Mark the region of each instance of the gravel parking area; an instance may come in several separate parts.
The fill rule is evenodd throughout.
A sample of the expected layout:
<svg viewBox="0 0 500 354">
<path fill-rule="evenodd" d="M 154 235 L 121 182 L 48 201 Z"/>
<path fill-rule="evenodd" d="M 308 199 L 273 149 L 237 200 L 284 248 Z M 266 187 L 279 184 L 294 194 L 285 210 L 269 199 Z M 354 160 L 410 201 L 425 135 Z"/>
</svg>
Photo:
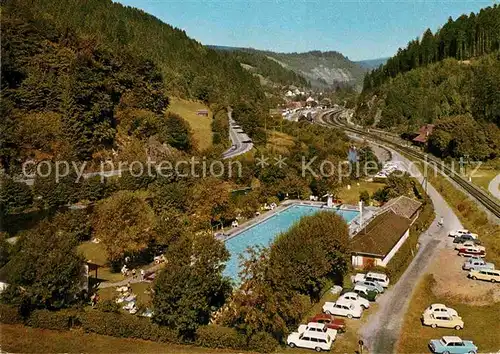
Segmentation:
<svg viewBox="0 0 500 354">
<path fill-rule="evenodd" d="M 434 295 L 446 297 L 472 305 L 479 306 L 484 306 L 489 305 L 493 302 L 500 302 L 500 285 L 478 280 L 472 280 L 467 278 L 468 271 L 462 270 L 462 266 L 467 258 L 458 256 L 452 245 L 440 251 L 435 261 L 430 267 L 429 272 L 433 274 L 436 281 L 436 285 L 433 289 Z"/>
</svg>

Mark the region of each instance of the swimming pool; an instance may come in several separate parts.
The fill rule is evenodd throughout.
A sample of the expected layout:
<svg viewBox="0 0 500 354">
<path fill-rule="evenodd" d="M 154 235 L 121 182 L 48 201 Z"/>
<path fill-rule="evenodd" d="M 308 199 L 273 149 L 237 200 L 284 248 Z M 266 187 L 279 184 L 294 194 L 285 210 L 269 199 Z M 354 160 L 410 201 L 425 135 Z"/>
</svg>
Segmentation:
<svg viewBox="0 0 500 354">
<path fill-rule="evenodd" d="M 244 253 L 249 246 L 262 245 L 267 247 L 279 234 L 286 231 L 303 216 L 311 215 L 323 210 L 335 212 L 343 217 L 348 224 L 360 213 L 354 210 L 347 210 L 327 209 L 314 206 L 300 205 L 293 205 L 282 211 L 277 213 L 257 224 L 248 228 L 231 238 L 225 241 L 225 245 L 230 254 L 230 258 L 226 265 L 224 275 L 228 276 L 237 282 L 239 281 L 238 272 L 239 274 L 239 255 Z"/>
</svg>

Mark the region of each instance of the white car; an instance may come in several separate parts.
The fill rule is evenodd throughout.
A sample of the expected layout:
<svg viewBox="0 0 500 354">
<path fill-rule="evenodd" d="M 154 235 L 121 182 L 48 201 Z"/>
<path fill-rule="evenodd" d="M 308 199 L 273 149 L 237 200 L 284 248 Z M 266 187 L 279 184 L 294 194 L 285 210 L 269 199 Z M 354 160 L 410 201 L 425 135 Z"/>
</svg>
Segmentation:
<svg viewBox="0 0 500 354">
<path fill-rule="evenodd" d="M 360 306 L 349 301 L 340 299 L 335 302 L 326 302 L 323 306 L 323 313 L 341 316 L 351 318 L 360 318 L 363 310 Z"/>
<path fill-rule="evenodd" d="M 485 262 L 482 258 L 478 257 L 472 257 L 465 261 L 462 267 L 463 270 L 469 270 L 467 271 L 474 270 L 484 270 L 488 269 L 489 270 L 494 270 L 496 266 L 492 263 Z"/>
<path fill-rule="evenodd" d="M 303 324 L 299 326 L 297 332 L 300 334 L 307 332 L 325 333 L 329 335 L 333 342 L 335 339 L 337 334 L 337 330 L 329 328 L 326 324 L 322 323 L 313 322 L 309 322 L 307 325 Z"/>
<path fill-rule="evenodd" d="M 332 348 L 333 340 L 329 334 L 317 332 L 306 332 L 300 333 L 296 332 L 292 332 L 287 338 L 287 343 L 291 348 L 298 347 L 312 349 L 317 350 L 315 351 L 320 352 L 323 350 L 328 351 Z"/>
<path fill-rule="evenodd" d="M 478 236 L 477 234 L 473 233 L 466 229 L 459 229 L 457 230 L 451 231 L 448 236 L 453 237 L 455 237 L 467 234 L 471 235 L 475 240 Z"/>
<path fill-rule="evenodd" d="M 363 308 L 366 309 L 370 307 L 369 301 L 358 294 L 354 292 L 347 292 L 340 296 L 338 300 L 346 300 L 353 303 L 358 305 Z"/>
<path fill-rule="evenodd" d="M 436 303 L 438 304 L 432 304 L 427 308 L 424 310 L 424 314 L 432 314 L 436 315 L 441 314 L 447 314 L 451 316 L 458 316 L 458 315 L 457 311 L 451 308 L 449 308 L 445 305 Z"/>
<path fill-rule="evenodd" d="M 478 245 L 472 241 L 465 241 L 464 243 L 460 243 L 456 244 L 455 249 L 455 250 L 459 250 L 463 248 L 478 248 L 476 249 L 481 250 L 485 251 L 485 247 L 483 246 Z"/>
<path fill-rule="evenodd" d="M 367 281 L 373 281 L 379 283 L 382 287 L 386 288 L 388 287 L 390 282 L 388 277 L 385 274 L 373 272 L 369 272 L 365 274 L 363 273 L 358 273 L 354 276 L 353 281 L 353 283 Z"/>
</svg>

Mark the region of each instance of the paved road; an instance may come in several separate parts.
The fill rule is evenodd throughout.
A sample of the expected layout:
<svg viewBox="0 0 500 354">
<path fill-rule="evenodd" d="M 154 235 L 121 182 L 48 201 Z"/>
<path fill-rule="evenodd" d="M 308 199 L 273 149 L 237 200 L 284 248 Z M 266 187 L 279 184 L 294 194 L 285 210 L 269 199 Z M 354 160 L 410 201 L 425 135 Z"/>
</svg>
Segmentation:
<svg viewBox="0 0 500 354">
<path fill-rule="evenodd" d="M 368 318 L 367 322 L 360 330 L 360 334 L 371 353 L 394 353 L 396 344 L 399 337 L 404 316 L 407 310 L 414 288 L 439 250 L 452 241 L 447 235 L 449 231 L 463 227 L 450 207 L 437 191 L 428 183 L 428 193 L 434 205 L 436 217 L 431 226 L 419 239 L 420 247 L 415 258 L 396 284 L 379 298 L 379 310 Z M 408 172 L 422 183 L 422 176 L 417 168 L 409 168 L 410 162 L 398 153 L 391 149 L 392 159 L 407 167 Z M 437 225 L 441 215 L 444 219 L 445 226 L 442 228 Z"/>
<path fill-rule="evenodd" d="M 247 134 L 243 132 L 240 126 L 233 120 L 232 115 L 232 110 L 228 109 L 229 131 L 229 135 L 232 142 L 232 146 L 228 150 L 223 153 L 223 158 L 226 159 L 234 157 L 245 153 L 249 151 L 253 148 L 253 144 Z"/>
<path fill-rule="evenodd" d="M 499 199 L 500 199 L 500 174 L 498 174 L 495 178 L 490 181 L 488 188 L 489 192 L 494 196 Z"/>
</svg>

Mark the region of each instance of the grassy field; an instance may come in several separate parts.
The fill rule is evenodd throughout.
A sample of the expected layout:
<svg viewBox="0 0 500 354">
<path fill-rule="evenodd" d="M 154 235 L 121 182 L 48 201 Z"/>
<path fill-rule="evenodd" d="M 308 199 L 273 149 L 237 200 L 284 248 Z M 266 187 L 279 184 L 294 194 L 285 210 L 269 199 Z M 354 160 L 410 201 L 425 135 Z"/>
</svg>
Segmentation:
<svg viewBox="0 0 500 354">
<path fill-rule="evenodd" d="M 432 290 L 432 285 L 433 279 L 431 275 L 427 275 L 418 285 L 410 303 L 408 311 L 405 316 L 400 338 L 397 347 L 397 353 L 419 353 L 428 352 L 427 344 L 432 339 L 438 339 L 445 335 L 457 335 L 464 339 L 473 340 L 478 347 L 480 352 L 495 352 L 499 350 L 498 336 L 493 328 L 498 328 L 498 320 L 500 317 L 500 307 L 498 303 L 485 306 L 471 306 L 464 303 L 455 302 L 447 298 L 435 296 Z M 443 303 L 450 307 L 455 309 L 463 319 L 464 323 L 464 329 L 459 331 L 452 329 L 448 329 L 438 328 L 434 329 L 422 325 L 420 319 L 423 310 L 433 303 Z"/>
<path fill-rule="evenodd" d="M 288 154 L 290 149 L 294 144 L 294 139 L 292 136 L 276 131 L 268 131 L 268 140 L 266 146 L 268 150 L 274 153 L 283 154 Z"/>
<path fill-rule="evenodd" d="M 193 132 L 194 139 L 196 140 L 196 145 L 199 150 L 202 151 L 208 148 L 212 145 L 212 130 L 211 126 L 212 118 L 212 112 L 202 102 L 184 100 L 179 98 L 171 97 L 168 111 L 178 114 L 188 122 Z M 207 117 L 196 115 L 197 110 L 201 109 L 205 109 L 209 110 L 209 116 Z"/>
<path fill-rule="evenodd" d="M 151 298 L 150 294 L 145 293 L 145 291 L 149 290 L 153 283 L 145 282 L 140 283 L 131 283 L 132 292 L 137 295 L 137 300 L 139 304 L 146 304 L 150 303 Z M 98 291 L 101 301 L 106 300 L 113 300 L 117 298 L 118 292 L 116 291 L 116 287 L 111 287 L 107 288 L 102 288 Z"/>
<path fill-rule="evenodd" d="M 486 191 L 488 191 L 489 184 L 493 178 L 495 178 L 500 172 L 499 170 L 491 168 L 486 167 L 478 169 L 471 177 L 471 181 L 482 188 Z"/>
<path fill-rule="evenodd" d="M 351 204 L 356 205 L 359 201 L 359 193 L 365 190 L 371 195 L 379 189 L 383 188 L 386 184 L 380 183 L 360 181 L 358 187 L 357 183 L 352 183 L 350 191 L 345 187 L 339 192 L 338 197 L 341 200 L 346 204 Z"/>
<path fill-rule="evenodd" d="M 195 347 L 186 345 L 180 345 L 132 339 L 121 338 L 92 334 L 87 334 L 80 330 L 65 331 L 63 332 L 33 328 L 17 325 L 0 325 L 1 339 L 1 351 L 23 353 L 119 353 L 222 353 L 233 353 L 236 351 Z"/>
<path fill-rule="evenodd" d="M 78 246 L 78 250 L 82 253 L 86 260 L 99 265 L 103 267 L 98 269 L 98 278 L 108 281 L 114 282 L 123 280 L 123 275 L 120 273 L 113 273 L 110 268 L 106 266 L 107 262 L 107 255 L 105 250 L 102 244 L 98 244 L 88 241 L 84 242 Z M 93 276 L 95 274 L 90 274 Z"/>
</svg>

